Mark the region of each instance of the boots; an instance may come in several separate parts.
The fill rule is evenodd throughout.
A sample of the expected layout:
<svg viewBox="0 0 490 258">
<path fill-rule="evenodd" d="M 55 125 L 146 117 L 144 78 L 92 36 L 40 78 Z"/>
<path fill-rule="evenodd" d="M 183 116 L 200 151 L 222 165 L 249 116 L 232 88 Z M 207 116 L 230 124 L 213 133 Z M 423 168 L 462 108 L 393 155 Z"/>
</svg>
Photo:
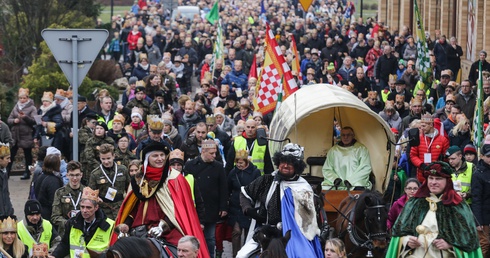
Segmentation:
<svg viewBox="0 0 490 258">
<path fill-rule="evenodd" d="M 30 172 L 28 168 L 27 167 L 22 177 L 21 176 L 21 180 L 26 180 L 30 179 Z"/>
</svg>

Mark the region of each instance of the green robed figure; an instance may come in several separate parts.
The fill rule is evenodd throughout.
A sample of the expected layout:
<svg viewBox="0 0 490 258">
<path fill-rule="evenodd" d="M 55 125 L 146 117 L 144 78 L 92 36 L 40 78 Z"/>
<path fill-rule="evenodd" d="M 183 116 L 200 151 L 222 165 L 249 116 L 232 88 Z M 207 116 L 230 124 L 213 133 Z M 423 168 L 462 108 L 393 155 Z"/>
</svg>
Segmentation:
<svg viewBox="0 0 490 258">
<path fill-rule="evenodd" d="M 408 201 L 405 206 L 392 229 L 392 239 L 386 256 L 391 258 L 400 257 L 414 258 L 431 257 L 439 257 L 446 258 L 453 257 L 476 258 L 483 257 L 479 243 L 475 222 L 470 208 L 456 192 L 453 187 L 453 183 L 451 179 L 452 169 L 446 162 L 433 162 L 427 166 L 424 172 L 425 181 L 413 198 Z"/>
</svg>

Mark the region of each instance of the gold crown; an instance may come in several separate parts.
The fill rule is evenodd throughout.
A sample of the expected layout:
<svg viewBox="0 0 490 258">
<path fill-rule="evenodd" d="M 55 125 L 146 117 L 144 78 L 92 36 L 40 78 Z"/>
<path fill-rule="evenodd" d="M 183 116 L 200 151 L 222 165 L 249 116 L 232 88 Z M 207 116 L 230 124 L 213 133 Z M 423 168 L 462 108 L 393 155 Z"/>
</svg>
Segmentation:
<svg viewBox="0 0 490 258">
<path fill-rule="evenodd" d="M 417 105 L 422 105 L 422 100 L 419 98 L 412 98 L 411 102 L 409 103 L 412 105 L 414 105 L 419 104 Z"/>
<path fill-rule="evenodd" d="M 44 101 L 54 102 L 53 101 L 53 93 L 51 92 L 44 92 L 41 100 Z"/>
<path fill-rule="evenodd" d="M 204 148 L 213 148 L 217 146 L 215 141 L 210 139 L 209 139 L 202 141 L 201 147 Z"/>
<path fill-rule="evenodd" d="M 27 88 L 19 88 L 18 95 L 19 96 L 29 96 L 29 89 Z"/>
<path fill-rule="evenodd" d="M 216 123 L 216 119 L 214 115 L 215 114 L 209 114 L 211 115 L 206 115 L 206 124 L 214 124 Z"/>
<path fill-rule="evenodd" d="M 55 95 L 59 95 L 63 97 L 66 97 L 66 91 L 65 91 L 62 89 L 57 89 Z"/>
<path fill-rule="evenodd" d="M 397 79 L 397 75 L 395 74 L 390 74 L 389 77 L 389 82 L 391 82 L 395 83 L 395 82 Z"/>
<path fill-rule="evenodd" d="M 424 114 L 421 118 L 421 122 L 429 123 L 433 123 L 434 122 L 434 118 L 431 116 L 433 115 L 431 115 L 427 113 L 428 114 Z"/>
<path fill-rule="evenodd" d="M 10 217 L 5 218 L 0 224 L 0 231 L 1 233 L 8 232 L 17 232 L 17 224 L 15 220 Z"/>
<path fill-rule="evenodd" d="M 163 130 L 164 124 L 161 118 L 157 115 L 147 115 L 147 122 L 149 125 L 149 129 L 152 130 Z"/>
<path fill-rule="evenodd" d="M 218 107 L 213 110 L 213 111 L 215 115 L 218 114 L 224 114 L 225 112 L 223 107 Z"/>
<path fill-rule="evenodd" d="M 376 91 L 368 91 L 368 98 L 377 98 L 378 95 Z"/>
<path fill-rule="evenodd" d="M 48 245 L 45 243 L 40 243 L 38 244 L 34 244 L 32 248 L 32 257 L 48 257 Z"/>
<path fill-rule="evenodd" d="M 236 160 L 241 159 L 248 160 L 249 155 L 247 150 L 245 149 L 241 149 L 237 151 L 236 150 L 235 159 Z"/>
<path fill-rule="evenodd" d="M 92 200 L 93 201 L 97 202 L 99 197 L 99 190 L 93 190 L 89 187 L 85 187 L 84 189 L 83 187 L 82 199 Z"/>
<path fill-rule="evenodd" d="M 9 143 L 4 143 L 0 142 L 0 157 L 3 157 L 10 156 L 10 150 Z"/>
<path fill-rule="evenodd" d="M 184 160 L 184 152 L 178 149 L 176 149 L 171 152 L 170 152 L 169 156 L 169 160 L 175 159 L 179 159 Z"/>
<path fill-rule="evenodd" d="M 136 87 L 140 86 L 145 87 L 146 87 L 146 85 L 144 81 L 142 80 L 136 82 Z"/>
</svg>

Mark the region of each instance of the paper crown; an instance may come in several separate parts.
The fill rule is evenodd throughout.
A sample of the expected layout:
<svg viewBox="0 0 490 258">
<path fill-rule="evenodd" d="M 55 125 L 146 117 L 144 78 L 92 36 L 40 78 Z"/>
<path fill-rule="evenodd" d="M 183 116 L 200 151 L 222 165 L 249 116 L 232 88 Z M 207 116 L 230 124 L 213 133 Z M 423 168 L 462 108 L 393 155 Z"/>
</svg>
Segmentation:
<svg viewBox="0 0 490 258">
<path fill-rule="evenodd" d="M 0 142 L 0 157 L 3 157 L 10 156 L 10 150 L 9 143 L 4 143 Z"/>
<path fill-rule="evenodd" d="M 176 149 L 171 152 L 170 152 L 169 156 L 169 160 L 171 161 L 175 159 L 178 159 L 183 161 L 184 159 L 184 152 L 180 151 L 182 150 Z"/>
<path fill-rule="evenodd" d="M 164 124 L 162 119 L 157 115 L 147 115 L 147 122 L 149 126 L 149 129 L 152 130 L 159 131 L 163 130 Z"/>
<path fill-rule="evenodd" d="M 141 116 L 143 115 L 143 110 L 138 107 L 133 107 L 131 111 L 132 115 L 131 113 L 131 117 L 133 117 L 133 114 L 137 113 L 138 114 Z"/>
<path fill-rule="evenodd" d="M 18 95 L 19 96 L 29 96 L 29 89 L 27 88 L 19 88 Z"/>
<path fill-rule="evenodd" d="M 51 92 L 44 92 L 42 97 L 41 99 L 42 101 L 46 101 L 53 102 L 53 93 Z"/>
<path fill-rule="evenodd" d="M 124 126 L 125 120 L 124 116 L 120 114 L 116 114 L 113 119 L 113 122 L 121 122 Z"/>
<path fill-rule="evenodd" d="M 395 74 L 390 74 L 389 77 L 389 82 L 391 83 L 395 83 L 397 79 L 397 75 Z"/>
<path fill-rule="evenodd" d="M 49 253 L 48 252 L 48 245 L 45 243 L 40 243 L 38 244 L 34 244 L 32 248 L 32 257 L 41 258 L 48 257 Z"/>
<path fill-rule="evenodd" d="M 433 115 L 431 115 L 427 113 L 428 114 L 424 114 L 421 118 L 421 122 L 429 123 L 433 123 L 434 122 L 434 118 L 431 116 Z"/>
<path fill-rule="evenodd" d="M 376 91 L 369 91 L 368 94 L 368 98 L 377 98 L 377 94 L 378 95 Z"/>
<path fill-rule="evenodd" d="M 0 231 L 1 233 L 8 232 L 17 232 L 17 224 L 15 220 L 10 217 L 7 217 L 7 218 L 2 221 L 1 220 L 0 227 Z"/>
<path fill-rule="evenodd" d="M 65 98 L 66 96 L 66 91 L 65 91 L 62 89 L 57 89 L 55 95 L 55 97 L 61 97 Z"/>
<path fill-rule="evenodd" d="M 220 114 L 224 114 L 225 112 L 223 107 L 218 107 L 213 110 L 213 111 L 215 115 Z"/>
<path fill-rule="evenodd" d="M 411 105 L 422 105 L 422 100 L 419 98 L 412 98 L 412 100 L 410 102 Z"/>
<path fill-rule="evenodd" d="M 235 156 L 235 160 L 241 159 L 248 160 L 249 155 L 247 150 L 245 149 L 239 149 L 241 150 L 237 150 Z"/>
<path fill-rule="evenodd" d="M 85 187 L 84 189 L 83 187 L 82 199 L 92 200 L 93 201 L 97 202 L 99 197 L 99 190 L 93 190 L 89 187 Z"/>
<path fill-rule="evenodd" d="M 144 81 L 142 80 L 136 82 L 136 87 L 140 87 L 138 86 L 142 87 L 146 87 L 146 85 Z"/>
<path fill-rule="evenodd" d="M 216 142 L 214 140 L 208 139 L 203 141 L 202 142 L 201 147 L 204 148 L 212 148 L 216 147 Z"/>
<path fill-rule="evenodd" d="M 73 96 L 73 92 L 71 88 L 66 91 L 65 92 L 65 96 L 68 98 L 72 98 Z"/>
<path fill-rule="evenodd" d="M 216 119 L 214 115 L 215 114 L 209 114 L 211 115 L 206 115 L 206 124 L 214 124 L 216 123 Z"/>
</svg>

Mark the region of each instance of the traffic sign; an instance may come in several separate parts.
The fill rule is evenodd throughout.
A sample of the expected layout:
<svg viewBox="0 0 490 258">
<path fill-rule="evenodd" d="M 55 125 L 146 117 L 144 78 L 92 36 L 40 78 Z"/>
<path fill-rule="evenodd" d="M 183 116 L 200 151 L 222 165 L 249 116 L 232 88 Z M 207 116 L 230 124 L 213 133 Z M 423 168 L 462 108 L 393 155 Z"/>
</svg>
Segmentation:
<svg viewBox="0 0 490 258">
<path fill-rule="evenodd" d="M 82 82 L 98 54 L 104 45 L 107 39 L 109 34 L 107 30 L 93 29 L 44 29 L 42 32 L 42 36 L 53 54 L 60 67 L 70 83 L 74 87 L 78 87 Z M 77 67 L 76 72 L 78 74 L 74 74 L 73 64 L 75 63 Z"/>
</svg>

